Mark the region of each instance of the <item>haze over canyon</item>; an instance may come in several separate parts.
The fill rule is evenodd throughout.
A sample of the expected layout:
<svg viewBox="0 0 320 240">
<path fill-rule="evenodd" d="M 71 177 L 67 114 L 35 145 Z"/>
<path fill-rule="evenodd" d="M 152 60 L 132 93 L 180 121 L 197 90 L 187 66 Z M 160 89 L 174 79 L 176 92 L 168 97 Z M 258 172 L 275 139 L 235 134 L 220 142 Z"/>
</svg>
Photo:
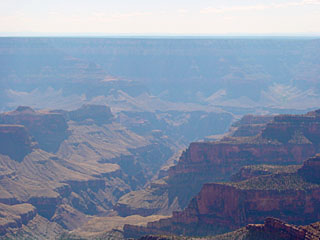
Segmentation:
<svg viewBox="0 0 320 240">
<path fill-rule="evenodd" d="M 169 38 L 99 38 L 1 37 L 0 42 L 0 239 L 102 239 L 208 239 L 223 240 L 320 239 L 320 39 L 315 37 Z"/>
</svg>

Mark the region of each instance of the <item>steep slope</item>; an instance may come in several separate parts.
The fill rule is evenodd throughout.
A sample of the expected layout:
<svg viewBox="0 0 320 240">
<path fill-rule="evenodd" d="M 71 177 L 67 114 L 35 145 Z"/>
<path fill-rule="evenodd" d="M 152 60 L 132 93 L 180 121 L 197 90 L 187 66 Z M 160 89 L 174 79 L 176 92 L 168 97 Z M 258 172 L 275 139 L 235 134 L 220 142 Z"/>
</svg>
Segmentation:
<svg viewBox="0 0 320 240">
<path fill-rule="evenodd" d="M 108 189 L 106 182 L 118 182 L 119 190 L 121 185 L 125 189 L 131 188 L 121 180 L 120 166 L 113 164 L 101 164 L 99 167 L 87 169 L 83 166 L 65 162 L 56 156 L 38 149 L 25 157 L 21 164 L 15 161 L 6 156 L 0 155 L 0 161 L 1 169 L 4 173 L 1 179 L 1 193 L 0 202 L 10 204 L 14 204 L 26 202 L 30 203 L 36 206 L 39 214 L 49 219 L 53 216 L 57 206 L 62 203 L 66 197 L 70 204 L 81 211 L 87 213 L 92 213 L 98 211 L 96 204 L 92 201 L 97 200 L 98 192 L 105 190 L 108 192 L 113 190 Z M 111 197 L 99 200 L 108 205 L 107 199 L 112 202 L 112 194 L 108 193 Z M 93 191 L 90 198 L 86 191 Z M 12 174 L 6 174 L 9 170 Z"/>
<path fill-rule="evenodd" d="M 132 179 L 132 186 L 142 186 L 157 173 L 160 168 L 174 152 L 174 146 L 171 148 L 169 140 L 165 136 L 155 137 L 151 136 L 145 137 L 139 135 L 127 129 L 121 125 L 113 122 L 108 124 L 98 125 L 89 122 L 84 123 L 69 122 L 69 129 L 71 134 L 61 145 L 57 154 L 62 158 L 75 163 L 87 166 L 89 169 L 96 165 L 98 166 L 104 163 L 114 163 L 120 165 L 122 170 Z"/>
<path fill-rule="evenodd" d="M 61 114 L 57 113 L 52 113 L 45 111 L 35 111 L 29 107 L 20 106 L 14 111 L 4 113 L 0 114 L 0 124 L 12 124 L 23 125 L 35 139 L 39 144 L 40 148 L 44 149 L 46 151 L 53 152 L 57 151 L 62 141 L 67 138 L 68 134 L 67 130 L 68 126 L 65 119 Z"/>
<path fill-rule="evenodd" d="M 186 209 L 180 212 L 173 212 L 172 218 L 164 219 L 157 222 L 149 223 L 145 228 L 128 225 L 124 227 L 129 234 L 162 233 L 170 233 L 188 235 L 208 235 L 233 230 L 251 223 L 261 223 L 267 217 L 272 216 L 294 224 L 309 224 L 319 219 L 320 193 L 320 183 L 319 179 L 320 169 L 320 154 L 307 160 L 303 166 L 297 171 L 293 173 L 286 172 L 255 177 L 239 182 L 217 183 L 210 183 L 204 184 L 199 194 L 191 201 Z M 311 172 L 315 177 L 311 183 L 308 179 Z"/>
<path fill-rule="evenodd" d="M 187 109 L 186 110 L 176 111 L 173 110 L 149 112 L 135 112 L 121 111 L 118 115 L 117 120 L 131 130 L 139 134 L 143 135 L 153 130 L 157 131 L 170 137 L 171 139 L 188 144 L 193 141 L 199 140 L 209 135 L 216 134 L 222 134 L 227 131 L 234 117 L 231 113 L 220 111 L 215 112 L 213 111 L 198 111 Z"/>
<path fill-rule="evenodd" d="M 285 223 L 285 222 L 278 219 L 272 218 L 266 218 L 263 224 L 250 224 L 245 227 L 232 232 L 216 236 L 206 236 L 205 239 L 212 240 L 294 240 L 318 240 L 320 236 L 320 221 L 309 225 L 303 226 L 297 226 L 290 224 Z M 149 235 L 139 238 L 139 240 L 191 240 L 204 239 L 199 237 L 173 236 L 156 236 Z"/>
<path fill-rule="evenodd" d="M 112 215 L 112 207 L 119 198 L 130 191 L 139 189 L 156 174 L 160 168 L 174 152 L 175 146 L 171 147 L 171 140 L 160 134 L 148 134 L 141 136 L 114 121 L 114 117 L 109 108 L 105 106 L 87 105 L 73 111 L 56 110 L 52 111 L 36 111 L 28 107 L 20 107 L 15 111 L 1 114 L 0 118 L 3 122 L 26 124 L 24 125 L 0 125 L 0 138 L 2 143 L 0 158 L 0 203 L 9 205 L 24 204 L 31 204 L 36 210 L 40 218 L 39 222 L 45 226 L 47 221 L 58 223 L 60 227 L 67 229 L 74 229 L 89 221 L 92 215 Z M 56 146 L 55 154 L 45 151 L 52 142 Z M 20 231 L 29 231 L 28 228 Z M 19 225 L 19 229 L 23 227 Z"/>
<path fill-rule="evenodd" d="M 178 210 L 186 207 L 192 197 L 198 193 L 204 183 L 218 181 L 224 181 L 229 180 L 242 166 L 259 164 L 284 165 L 302 164 L 305 159 L 314 155 L 320 151 L 319 137 L 320 135 L 320 115 L 319 110 L 302 115 L 281 115 L 273 117 L 246 117 L 237 124 L 233 126 L 229 134 L 220 140 L 213 142 L 197 142 L 191 143 L 187 150 L 183 152 L 177 164 L 169 169 L 169 176 L 162 179 L 161 184 L 156 183 L 143 190 L 132 192 L 120 198 L 115 208 L 121 215 L 131 214 L 135 213 L 145 215 L 157 213 L 165 214 L 169 214 L 172 209 Z M 261 131 L 256 136 L 251 136 L 252 130 L 250 124 L 263 126 Z M 241 133 L 242 137 L 236 137 L 232 135 L 244 125 L 249 132 L 248 134 Z M 159 204 L 158 198 L 163 199 L 161 204 Z"/>
<path fill-rule="evenodd" d="M 9 228 L 17 228 L 22 226 L 22 224 L 26 224 L 36 216 L 36 209 L 30 204 L 22 204 L 12 205 L 12 206 L 4 204 L 0 204 L 0 210 L 1 214 L 0 219 L 0 236 L 5 235 L 7 232 Z"/>
<path fill-rule="evenodd" d="M 21 125 L 12 125 L 0 124 L 0 143 L 1 141 L 0 150 L 0 154 L 8 155 L 9 156 L 13 159 L 17 161 L 22 161 L 25 156 L 32 151 L 36 144 L 37 143 L 33 142 L 31 137 L 28 133 L 25 127 Z"/>
<path fill-rule="evenodd" d="M 0 236 L 1 240 L 15 239 L 28 240 L 30 239 L 35 240 L 54 240 L 59 239 L 62 234 L 63 234 L 65 230 L 58 224 L 53 222 L 51 222 L 45 218 L 41 217 L 40 215 L 36 215 L 33 219 L 17 228 L 14 227 L 6 229 L 7 231 L 6 235 Z"/>
<path fill-rule="evenodd" d="M 230 129 L 230 133 L 228 135 L 236 137 L 246 137 L 255 136 L 259 134 L 266 126 L 268 123 L 273 121 L 274 117 L 273 115 L 245 115 L 238 121 L 233 124 Z"/>
</svg>

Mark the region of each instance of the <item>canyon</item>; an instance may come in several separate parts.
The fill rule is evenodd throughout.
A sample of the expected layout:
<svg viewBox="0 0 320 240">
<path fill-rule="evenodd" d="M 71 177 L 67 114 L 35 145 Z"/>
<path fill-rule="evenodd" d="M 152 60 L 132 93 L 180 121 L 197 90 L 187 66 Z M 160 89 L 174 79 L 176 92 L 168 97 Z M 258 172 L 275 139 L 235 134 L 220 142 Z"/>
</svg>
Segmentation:
<svg viewBox="0 0 320 240">
<path fill-rule="evenodd" d="M 0 113 L 0 202 L 5 210 L 0 210 L 11 212 L 11 206 L 31 206 L 33 210 L 31 218 L 21 223 L 18 213 L 12 217 L 13 221 L 3 224 L 2 237 L 12 236 L 16 233 L 29 235 L 31 229 L 38 223 L 39 227 L 36 234 L 43 235 L 42 229 L 49 227 L 51 236 L 43 237 L 56 237 L 66 231 L 77 229 L 89 221 L 94 216 L 98 216 L 95 221 L 103 221 L 103 217 L 118 216 L 113 207 L 119 198 L 125 194 L 134 190 L 142 189 L 146 183 L 157 176 L 159 170 L 168 164 L 173 164 L 175 157 L 188 138 L 198 137 L 197 135 L 187 136 L 181 136 L 180 142 L 174 139 L 179 133 L 174 131 L 167 135 L 172 129 L 171 124 L 191 124 L 191 121 L 197 121 L 194 117 L 179 123 L 180 119 L 179 115 L 184 113 L 175 112 L 176 120 L 167 114 L 161 119 L 152 122 L 153 114 L 144 120 L 140 127 L 146 126 L 143 131 L 134 127 L 135 122 L 143 117 L 138 114 L 131 116 L 126 111 L 126 121 L 119 121 L 119 115 L 114 115 L 109 107 L 102 105 L 85 105 L 80 108 L 70 111 L 62 110 L 36 110 L 26 106 L 20 106 L 13 111 Z M 209 114 L 204 112 L 200 113 L 206 121 L 216 121 L 219 126 L 228 124 L 232 117 L 227 113 L 221 113 Z M 162 132 L 159 128 L 159 122 L 165 125 Z M 120 218 L 120 222 L 126 223 L 125 218 Z M 141 222 L 147 222 L 149 218 L 144 218 Z M 53 228 L 47 226 L 54 222 Z M 216 130 L 212 128 L 213 135 Z M 204 133 L 199 133 L 199 138 Z"/>
<path fill-rule="evenodd" d="M 145 114 L 136 114 L 122 113 L 122 122 L 107 106 L 86 105 L 73 111 L 59 110 L 35 110 L 29 107 L 20 107 L 13 111 L 0 114 L 0 140 L 8 145 L 1 149 L 0 160 L 0 185 L 2 211 L 5 215 L 2 227 L 2 236 L 16 236 L 15 230 L 24 236 L 37 221 L 42 227 L 54 222 L 50 231 L 51 236 L 65 236 L 67 240 L 79 237 L 92 237 L 90 231 L 96 231 L 96 236 L 140 237 L 146 234 L 170 234 L 200 236 L 214 235 L 232 231 L 250 224 L 261 224 L 265 218 L 271 216 L 293 224 L 306 225 L 319 220 L 320 178 L 320 155 L 315 155 L 319 150 L 320 111 L 316 110 L 300 115 L 245 116 L 231 125 L 229 132 L 222 135 L 212 135 L 208 137 L 218 139 L 214 141 L 193 142 L 186 150 L 181 152 L 179 160 L 175 162 L 184 140 L 179 143 L 173 141 L 178 132 L 167 135 L 164 126 L 162 131 L 157 129 L 160 123 L 165 124 L 168 117 L 157 120 L 149 115 L 150 122 L 146 121 L 139 125 Z M 109 222 L 116 222 L 120 232 L 116 232 L 98 223 Z M 26 206 L 27 213 L 17 211 L 19 206 Z M 60 147 L 47 149 L 49 142 Z M 224 122 L 224 113 L 220 116 L 215 114 L 213 118 L 220 117 Z M 141 226 L 132 225 L 139 219 Z M 62 131 L 54 131 L 61 126 Z M 42 234 L 40 228 L 37 234 Z"/>
<path fill-rule="evenodd" d="M 148 223 L 147 227 L 139 227 L 131 225 L 125 225 L 124 230 L 130 236 L 137 236 L 147 234 L 166 234 L 202 236 L 215 235 L 220 233 L 232 231 L 250 224 L 263 222 L 265 218 L 272 216 L 293 224 L 304 225 L 319 221 L 320 191 L 320 183 L 319 179 L 320 167 L 320 155 L 307 159 L 303 166 L 294 171 L 287 171 L 287 166 L 282 173 L 283 167 L 278 167 L 277 173 L 265 174 L 250 177 L 245 180 L 237 182 L 215 183 L 205 183 L 198 195 L 191 200 L 187 208 L 181 211 L 173 212 L 173 217 Z M 311 182 L 309 176 L 316 176 Z"/>
<path fill-rule="evenodd" d="M 149 184 L 147 188 L 137 191 L 130 192 L 120 198 L 115 208 L 121 215 L 132 214 L 139 214 L 145 216 L 152 214 L 167 214 L 175 210 L 181 210 L 186 207 L 189 202 L 201 189 L 203 184 L 210 182 L 227 181 L 231 179 L 233 175 L 246 165 L 268 164 L 269 165 L 291 165 L 302 164 L 305 159 L 313 156 L 320 151 L 319 139 L 320 121 L 320 111 L 313 111 L 302 115 L 282 115 L 263 117 L 247 116 L 243 119 L 233 124 L 228 134 L 220 136 L 220 140 L 207 142 L 193 142 L 189 146 L 181 155 L 177 164 L 169 168 L 165 177 Z M 242 133 L 238 133 L 244 129 L 248 130 L 247 134 Z M 252 136 L 252 131 L 256 131 L 256 135 Z M 260 131 L 257 131 L 258 124 Z"/>
<path fill-rule="evenodd" d="M 147 38 L 103 38 L 85 37 L 79 38 L 51 37 L 35 38 L 22 37 L 18 38 L 0 38 L 0 61 L 1 65 L 0 84 L 0 110 L 7 111 L 20 105 L 26 105 L 39 108 L 60 108 L 72 110 L 84 104 L 102 104 L 124 110 L 183 110 L 192 109 L 203 110 L 211 108 L 220 109 L 240 115 L 267 111 L 276 114 L 287 112 L 296 113 L 318 107 L 319 97 L 315 94 L 319 89 L 319 39 L 298 37 L 294 38 L 279 37 L 271 38 L 234 38 L 230 37 L 222 38 Z"/>
<path fill-rule="evenodd" d="M 115 122 L 114 117 L 109 108 L 105 106 L 86 106 L 74 111 L 46 110 L 34 110 L 29 107 L 19 107 L 13 111 L 0 114 L 0 139 L 1 143 L 0 154 L 0 202 L 5 210 L 13 214 L 12 221 L 8 223 L 4 222 L 2 229 L 21 229 L 25 225 L 34 220 L 46 225 L 48 221 L 58 224 L 59 234 L 65 229 L 71 230 L 80 226 L 89 220 L 90 216 L 98 214 L 110 215 L 112 205 L 125 193 L 143 186 L 148 179 L 156 173 L 155 167 L 149 162 L 151 157 L 160 167 L 170 157 L 174 150 L 170 146 L 167 139 L 156 138 L 151 136 L 149 138 L 138 135 Z M 14 212 L 11 208 L 17 206 L 16 209 L 32 207 L 32 218 L 20 217 L 25 213 Z M 1 235 L 12 232 L 2 230 Z M 8 216 L 4 215 L 4 219 L 9 220 Z"/>
<path fill-rule="evenodd" d="M 166 38 L 96 38 L 5 37 L 0 40 L 0 239 L 58 239 L 63 240 L 96 239 L 122 239 L 147 235 L 144 239 L 241 239 L 245 240 L 293 238 L 318 239 L 319 232 L 320 180 L 319 172 L 320 132 L 319 88 L 320 42 L 315 38 L 288 37 L 266 38 Z"/>
<path fill-rule="evenodd" d="M 299 226 L 287 223 L 278 219 L 269 217 L 264 220 L 264 223 L 260 224 L 248 224 L 246 227 L 238 229 L 236 231 L 220 235 L 214 236 L 207 236 L 206 239 L 211 240 L 276 240 L 315 240 L 319 239 L 320 235 L 320 222 L 316 222 L 309 225 Z M 141 240 L 187 240 L 187 239 L 191 240 L 204 239 L 199 237 L 184 237 L 172 235 L 147 235 L 138 239 Z"/>
</svg>

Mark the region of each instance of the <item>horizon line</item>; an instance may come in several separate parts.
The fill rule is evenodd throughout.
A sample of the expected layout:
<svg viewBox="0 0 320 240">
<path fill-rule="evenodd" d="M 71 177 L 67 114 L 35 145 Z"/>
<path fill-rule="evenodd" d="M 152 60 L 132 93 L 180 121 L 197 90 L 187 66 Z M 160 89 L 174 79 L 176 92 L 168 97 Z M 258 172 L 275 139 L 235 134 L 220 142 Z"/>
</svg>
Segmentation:
<svg viewBox="0 0 320 240">
<path fill-rule="evenodd" d="M 78 37 L 115 38 L 168 38 L 212 38 L 216 37 L 219 38 L 223 37 L 230 38 L 238 37 L 242 38 L 249 37 L 247 38 L 271 37 L 277 37 L 281 38 L 285 37 L 294 38 L 309 38 L 320 37 L 320 33 L 315 33 L 311 32 L 307 33 L 233 33 L 217 34 L 195 33 L 184 33 L 180 34 L 170 33 L 85 33 L 87 32 L 81 33 L 82 32 L 76 33 L 56 32 L 52 33 L 44 32 L 0 32 L 0 38 L 7 37 Z"/>
<path fill-rule="evenodd" d="M 119 35 L 102 35 L 104 36 L 96 35 L 31 35 L 21 35 L 13 36 L 9 35 L 3 36 L 0 35 L 0 39 L 7 38 L 95 38 L 124 39 L 237 39 L 235 38 L 242 39 L 320 39 L 320 35 L 176 35 Z"/>
</svg>

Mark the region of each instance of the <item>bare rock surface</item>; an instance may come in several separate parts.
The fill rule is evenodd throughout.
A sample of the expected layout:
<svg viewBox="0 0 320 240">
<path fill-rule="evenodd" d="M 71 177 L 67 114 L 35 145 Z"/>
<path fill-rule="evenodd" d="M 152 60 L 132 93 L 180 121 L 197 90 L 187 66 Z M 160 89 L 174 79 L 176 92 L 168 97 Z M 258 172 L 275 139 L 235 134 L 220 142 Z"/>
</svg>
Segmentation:
<svg viewBox="0 0 320 240">
<path fill-rule="evenodd" d="M 319 111 L 313 111 L 306 114 L 300 115 L 284 115 L 260 117 L 251 115 L 243 118 L 238 122 L 234 124 L 229 133 L 217 141 L 203 142 L 193 142 L 189 146 L 181 155 L 177 164 L 171 167 L 168 171 L 169 176 L 151 184 L 145 189 L 132 192 L 120 198 L 115 208 L 121 215 L 130 214 L 141 214 L 145 216 L 149 214 L 165 214 L 173 210 L 180 210 L 186 207 L 191 199 L 201 190 L 203 184 L 211 182 L 224 181 L 228 181 L 243 167 L 250 165 L 276 165 L 280 166 L 289 165 L 301 165 L 305 159 L 313 156 L 320 151 L 320 115 Z M 243 173 L 249 169 L 242 169 L 242 177 L 245 178 L 244 174 L 253 175 L 260 175 L 259 170 L 251 168 L 251 172 Z M 241 127 L 245 127 L 244 133 L 234 135 Z M 259 131 L 252 130 L 250 126 L 260 125 Z M 273 171 L 270 167 L 265 174 L 271 173 L 275 173 L 276 166 Z M 162 204 L 157 200 L 162 199 Z M 252 137 L 252 133 L 257 134 Z"/>
<path fill-rule="evenodd" d="M 272 216 L 294 224 L 304 225 L 318 221 L 320 209 L 320 186 L 318 183 L 310 182 L 302 170 L 309 166 L 311 162 L 317 162 L 318 156 L 306 160 L 303 166 L 297 172 L 289 172 L 285 171 L 267 175 L 258 176 L 238 182 L 216 183 L 210 183 L 204 184 L 200 192 L 196 197 L 192 199 L 187 208 L 182 211 L 174 212 L 172 217 L 154 222 L 148 223 L 147 227 L 139 227 L 131 225 L 126 225 L 124 230 L 131 234 L 144 234 L 148 233 L 157 234 L 170 234 L 195 235 L 206 236 L 237 229 L 245 226 L 250 223 L 262 223 L 266 217 Z M 309 169 L 307 175 L 318 174 L 318 168 Z"/>
</svg>

